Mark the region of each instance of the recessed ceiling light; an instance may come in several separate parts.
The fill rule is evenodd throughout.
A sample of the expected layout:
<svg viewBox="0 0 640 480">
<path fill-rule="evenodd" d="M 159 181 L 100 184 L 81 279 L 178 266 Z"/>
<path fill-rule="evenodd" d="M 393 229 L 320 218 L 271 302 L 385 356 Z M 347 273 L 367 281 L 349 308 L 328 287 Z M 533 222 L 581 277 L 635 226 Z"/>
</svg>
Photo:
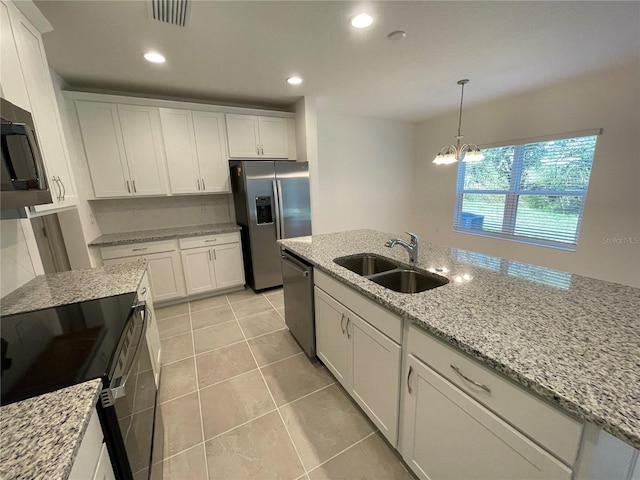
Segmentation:
<svg viewBox="0 0 640 480">
<path fill-rule="evenodd" d="M 298 85 L 302 83 L 302 78 L 301 78 L 297 76 L 294 76 L 287 78 L 287 83 L 289 83 L 291 85 Z"/>
<path fill-rule="evenodd" d="M 387 36 L 389 40 L 394 41 L 398 41 L 404 39 L 406 36 L 406 32 L 402 31 L 394 31 L 390 33 Z"/>
<path fill-rule="evenodd" d="M 144 54 L 144 57 L 147 61 L 155 63 L 164 63 L 166 60 L 164 56 L 159 53 L 155 52 L 148 52 Z"/>
<path fill-rule="evenodd" d="M 370 15 L 365 13 L 361 13 L 351 19 L 351 25 L 356 28 L 365 28 L 369 26 L 373 23 L 373 17 Z"/>
</svg>

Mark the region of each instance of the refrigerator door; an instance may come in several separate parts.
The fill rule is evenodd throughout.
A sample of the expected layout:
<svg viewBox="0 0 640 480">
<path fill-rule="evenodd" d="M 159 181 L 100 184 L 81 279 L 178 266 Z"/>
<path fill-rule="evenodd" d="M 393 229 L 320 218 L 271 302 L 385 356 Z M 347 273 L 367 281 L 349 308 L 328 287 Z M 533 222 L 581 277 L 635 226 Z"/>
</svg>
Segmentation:
<svg viewBox="0 0 640 480">
<path fill-rule="evenodd" d="M 246 225 L 241 225 L 246 231 L 248 238 L 244 239 L 243 246 L 248 243 L 248 252 L 245 246 L 245 256 L 250 254 L 250 269 L 246 269 L 247 279 L 251 287 L 255 290 L 260 290 L 282 284 L 282 278 L 280 256 L 280 246 L 276 243 L 277 235 L 276 229 L 278 204 L 275 189 L 276 185 L 273 161 L 246 161 L 241 163 L 241 173 L 244 181 L 246 200 Z"/>
<path fill-rule="evenodd" d="M 277 187 L 280 192 L 279 204 L 280 222 L 280 238 L 287 238 L 311 235 L 311 220 L 308 162 L 274 161 Z"/>
</svg>

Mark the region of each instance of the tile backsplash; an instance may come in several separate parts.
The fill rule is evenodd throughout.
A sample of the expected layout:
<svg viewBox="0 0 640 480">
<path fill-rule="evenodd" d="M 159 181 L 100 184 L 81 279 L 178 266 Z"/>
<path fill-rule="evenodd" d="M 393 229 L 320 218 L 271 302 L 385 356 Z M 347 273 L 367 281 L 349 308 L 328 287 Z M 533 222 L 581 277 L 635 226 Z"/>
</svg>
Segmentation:
<svg viewBox="0 0 640 480">
<path fill-rule="evenodd" d="M 218 223 L 235 222 L 235 215 L 233 211 L 233 198 L 231 194 L 218 194 L 216 195 L 201 195 L 124 199 L 102 200 L 91 201 L 96 220 L 103 234 L 116 233 L 164 228 Z"/>
<path fill-rule="evenodd" d="M 1 257 L 2 261 L 0 288 L 0 296 L 4 296 L 34 278 L 36 275 L 23 229 L 23 222 L 20 220 L 0 220 Z"/>
</svg>

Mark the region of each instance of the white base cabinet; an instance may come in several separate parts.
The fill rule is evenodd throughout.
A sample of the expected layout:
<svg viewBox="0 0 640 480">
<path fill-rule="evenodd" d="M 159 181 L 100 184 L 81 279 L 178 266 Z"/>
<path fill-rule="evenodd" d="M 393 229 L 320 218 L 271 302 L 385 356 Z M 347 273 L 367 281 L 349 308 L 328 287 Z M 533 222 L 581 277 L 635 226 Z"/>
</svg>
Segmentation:
<svg viewBox="0 0 640 480">
<path fill-rule="evenodd" d="M 239 234 L 234 232 L 216 235 L 180 239 L 181 253 L 187 292 L 189 295 L 236 286 L 244 285 L 244 271 Z"/>
<path fill-rule="evenodd" d="M 490 480 L 543 479 L 552 480 L 571 479 L 572 471 L 562 463 L 417 359 L 409 354 L 407 363 L 409 370 L 402 415 L 402 456 L 418 477 L 425 480 L 464 479 Z"/>
<path fill-rule="evenodd" d="M 162 352 L 158 326 L 154 309 L 151 290 L 148 273 L 146 273 L 140 283 L 138 290 L 138 302 L 146 302 L 147 328 L 146 338 L 151 360 L 151 365 L 156 386 L 158 389 L 160 385 L 161 360 Z"/>
<path fill-rule="evenodd" d="M 104 442 L 104 438 L 97 412 L 94 410 L 82 440 L 75 460 L 69 474 L 69 480 L 115 480 L 115 475 L 113 471 L 108 451 Z"/>
<path fill-rule="evenodd" d="M 318 356 L 393 446 L 397 446 L 399 406 L 399 382 L 401 367 L 401 346 L 391 338 L 384 334 L 366 320 L 373 315 L 387 315 L 389 321 L 401 324 L 402 320 L 387 312 L 372 311 L 367 308 L 369 304 L 348 304 L 354 308 L 358 308 L 362 318 L 316 285 L 315 290 L 316 335 L 316 350 Z M 317 278 L 320 273 L 321 284 L 337 289 L 343 288 L 319 272 L 315 272 Z M 346 301 L 350 300 L 348 295 L 340 299 Z"/>
</svg>

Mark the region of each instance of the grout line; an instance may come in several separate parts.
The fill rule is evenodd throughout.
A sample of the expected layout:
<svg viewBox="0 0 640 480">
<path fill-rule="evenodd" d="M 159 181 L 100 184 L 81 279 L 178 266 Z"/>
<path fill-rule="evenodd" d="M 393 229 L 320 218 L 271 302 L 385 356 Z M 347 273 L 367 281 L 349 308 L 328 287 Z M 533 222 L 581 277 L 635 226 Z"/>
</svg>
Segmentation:
<svg viewBox="0 0 640 480">
<path fill-rule="evenodd" d="M 259 367 L 259 371 L 264 384 L 271 398 L 277 412 L 285 429 L 296 454 L 305 474 L 308 472 L 302 460 L 301 456 L 281 413 L 277 403 L 274 398 L 272 393 L 260 368 Z M 242 333 L 249 348 L 249 350 L 257 365 L 258 363 L 252 350 L 241 327 L 240 328 Z M 234 314 L 235 317 L 235 311 Z"/>
<path fill-rule="evenodd" d="M 350 449 L 367 439 L 378 432 L 378 430 L 376 429 L 372 431 L 372 432 L 356 442 L 342 450 L 323 462 L 311 469 L 306 472 L 308 474 L 324 465 L 345 452 Z"/>
<path fill-rule="evenodd" d="M 163 405 L 167 403 L 184 397 L 190 395 L 194 393 L 196 393 L 197 389 L 186 393 L 182 394 L 173 398 L 159 402 L 160 405 Z"/>
<path fill-rule="evenodd" d="M 257 367 L 252 369 L 222 380 L 216 382 L 208 385 L 202 386 L 202 387 L 198 385 L 198 389 L 200 390 L 208 388 L 220 384 L 247 374 L 253 372 L 254 372 L 260 368 Z"/>
<path fill-rule="evenodd" d="M 320 392 L 320 391 L 332 386 L 336 384 L 336 382 L 333 382 L 329 384 L 314 391 L 304 395 L 292 401 L 282 405 L 277 408 L 282 408 L 305 398 L 316 393 Z"/>
<path fill-rule="evenodd" d="M 155 465 L 159 463 L 162 463 L 183 453 L 189 450 L 191 450 L 197 447 L 202 446 L 207 442 L 202 441 L 196 444 L 178 452 L 166 457 L 167 458 L 163 458 L 162 462 L 158 462 L 153 465 Z M 206 451 L 205 453 L 205 463 L 206 461 Z"/>
<path fill-rule="evenodd" d="M 288 329 L 287 328 L 285 324 L 284 326 L 275 330 L 257 335 L 252 337 L 247 337 L 247 340 L 251 340 L 262 337 L 278 332 Z M 241 327 L 242 329 L 242 325 L 240 323 Z M 246 318 L 248 317 L 244 317 L 242 318 Z"/>
<path fill-rule="evenodd" d="M 208 439 L 206 439 L 204 443 L 214 440 L 221 436 L 241 427 L 246 425 L 254 421 L 272 413 L 276 411 L 277 409 L 278 408 L 273 408 L 267 412 L 240 424 L 218 434 Z"/>
<path fill-rule="evenodd" d="M 192 332 L 202 330 L 206 328 L 211 328 L 219 326 L 217 325 L 222 325 L 236 321 L 236 322 L 238 321 L 234 318 L 233 320 L 229 320 L 224 322 L 221 322 L 216 324 L 204 326 L 205 327 L 193 328 L 191 330 Z"/>
<path fill-rule="evenodd" d="M 264 296 L 269 303 L 276 311 L 277 313 L 277 308 L 271 301 L 268 296 L 264 295 Z"/>
<path fill-rule="evenodd" d="M 191 317 L 191 307 L 190 302 L 188 307 L 189 311 L 189 316 L 191 331 L 192 346 L 194 354 L 194 363 L 196 383 L 196 387 L 198 387 L 198 372 L 197 363 L 195 360 L 195 341 L 193 331 L 193 323 Z M 201 437 L 204 443 L 205 439 L 204 428 L 204 421 L 202 411 L 202 405 L 201 400 L 200 391 L 201 390 L 197 389 L 198 404 L 200 416 L 201 432 Z M 205 452 L 205 470 L 207 478 L 209 478 L 209 470 L 208 463 L 206 460 L 206 450 Z"/>
<path fill-rule="evenodd" d="M 287 360 L 305 353 L 303 352 L 298 352 L 300 353 L 293 354 L 289 356 L 264 365 L 259 366 L 259 368 L 262 368 L 267 367 L 280 362 Z"/>
<path fill-rule="evenodd" d="M 236 342 L 235 342 L 219 347 L 217 347 L 213 349 L 204 351 L 194 355 L 197 356 L 195 357 L 199 356 L 209 353 L 225 348 L 245 342 L 245 340 L 240 340 Z"/>
</svg>

